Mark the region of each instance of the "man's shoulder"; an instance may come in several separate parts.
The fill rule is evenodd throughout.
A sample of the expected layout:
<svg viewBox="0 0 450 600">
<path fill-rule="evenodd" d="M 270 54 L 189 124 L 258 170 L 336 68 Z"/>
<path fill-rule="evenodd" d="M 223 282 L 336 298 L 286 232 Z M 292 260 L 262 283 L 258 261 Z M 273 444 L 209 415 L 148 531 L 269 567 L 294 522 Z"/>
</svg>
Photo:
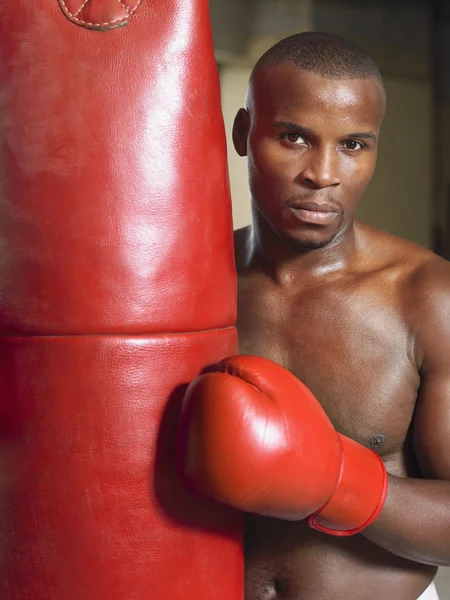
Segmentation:
<svg viewBox="0 0 450 600">
<path fill-rule="evenodd" d="M 398 253 L 398 263 L 402 272 L 400 294 L 401 302 L 408 322 L 415 340 L 416 356 L 418 365 L 426 365 L 426 359 L 438 352 L 448 357 L 450 346 L 450 263 L 430 250 L 408 241 L 396 238 L 394 244 Z"/>
<path fill-rule="evenodd" d="M 444 322 L 450 324 L 450 263 L 431 252 L 424 256 L 415 266 L 406 282 L 406 291 L 409 301 L 409 306 L 416 318 L 417 324 L 428 323 L 432 326 L 443 325 Z M 446 329 L 450 332 L 450 327 L 446 327 Z"/>
<path fill-rule="evenodd" d="M 364 224 L 360 224 L 361 236 L 364 241 L 363 247 L 372 258 L 374 267 L 394 268 L 398 273 L 401 280 L 415 282 L 417 279 L 442 277 L 450 268 L 450 263 L 437 255 L 431 250 L 411 241 L 381 230 L 376 229 Z"/>
<path fill-rule="evenodd" d="M 399 284 L 405 302 L 410 310 L 414 308 L 414 312 L 424 313 L 435 305 L 440 305 L 444 300 L 450 303 L 450 263 L 430 250 L 413 242 L 379 230 L 363 225 L 362 230 L 362 235 L 365 240 L 367 253 L 372 256 L 374 270 L 393 272 L 395 279 Z"/>
<path fill-rule="evenodd" d="M 405 306 L 408 307 L 415 343 L 417 363 L 423 373 L 436 367 L 448 369 L 448 361 L 450 354 L 450 263 L 434 255 L 416 268 L 409 279 L 406 291 Z"/>
<path fill-rule="evenodd" d="M 434 353 L 440 348 L 442 355 L 448 356 L 448 352 L 444 352 L 445 345 L 450 350 L 450 263 L 430 250 L 412 242 L 371 228 L 364 228 L 364 235 L 368 243 L 367 249 L 377 256 L 381 266 L 381 271 L 392 275 L 392 280 L 396 282 L 396 297 L 415 341 L 417 365 L 423 365 L 426 358 Z"/>
</svg>

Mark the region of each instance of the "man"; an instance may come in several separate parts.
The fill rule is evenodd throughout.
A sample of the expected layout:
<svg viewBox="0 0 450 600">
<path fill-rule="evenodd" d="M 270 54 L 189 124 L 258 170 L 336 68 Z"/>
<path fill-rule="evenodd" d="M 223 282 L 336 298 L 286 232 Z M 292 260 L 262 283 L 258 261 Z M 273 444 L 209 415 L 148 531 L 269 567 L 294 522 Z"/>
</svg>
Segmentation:
<svg viewBox="0 0 450 600">
<path fill-rule="evenodd" d="M 236 151 L 248 160 L 254 223 L 235 234 L 238 281 L 238 329 L 241 355 L 224 362 L 195 380 L 188 388 L 181 420 L 184 473 L 197 490 L 246 512 L 246 600 L 412 600 L 437 598 L 433 580 L 438 565 L 450 565 L 450 287 L 450 265 L 427 250 L 358 222 L 353 216 L 375 169 L 378 138 L 385 110 L 385 91 L 377 66 L 358 48 L 337 36 L 308 32 L 285 39 L 268 51 L 257 63 L 250 80 L 245 109 L 238 111 L 233 133 Z"/>
<path fill-rule="evenodd" d="M 238 154 L 248 157 L 253 223 L 235 234 L 238 281 L 238 327 L 241 353 L 267 357 L 289 369 L 316 395 L 337 430 L 379 453 L 390 476 L 386 504 L 377 520 L 358 536 L 339 538 L 313 530 L 304 521 L 294 522 L 248 515 L 246 530 L 246 600 L 357 600 L 409 600 L 436 597 L 431 584 L 438 565 L 450 565 L 450 315 L 450 265 L 429 251 L 354 220 L 355 211 L 375 169 L 377 142 L 385 110 L 385 91 L 377 66 L 360 49 L 340 37 L 320 33 L 305 33 L 282 40 L 260 59 L 251 75 L 246 104 L 237 115 L 232 138 Z"/>
</svg>

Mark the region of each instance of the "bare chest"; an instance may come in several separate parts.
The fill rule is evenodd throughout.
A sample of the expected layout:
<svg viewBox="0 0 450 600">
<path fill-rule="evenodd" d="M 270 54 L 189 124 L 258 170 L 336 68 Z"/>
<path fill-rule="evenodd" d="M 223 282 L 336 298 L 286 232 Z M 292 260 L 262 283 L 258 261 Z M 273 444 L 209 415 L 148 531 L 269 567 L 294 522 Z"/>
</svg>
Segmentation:
<svg viewBox="0 0 450 600">
<path fill-rule="evenodd" d="M 420 378 L 414 363 L 413 344 L 398 307 L 392 298 L 370 294 L 332 293 L 317 290 L 288 297 L 275 291 L 248 295 L 241 288 L 239 300 L 238 321 L 240 353 L 264 356 L 286 367 L 309 387 L 322 405 L 338 431 L 377 451 L 385 458 L 402 453 L 412 418 Z"/>
</svg>

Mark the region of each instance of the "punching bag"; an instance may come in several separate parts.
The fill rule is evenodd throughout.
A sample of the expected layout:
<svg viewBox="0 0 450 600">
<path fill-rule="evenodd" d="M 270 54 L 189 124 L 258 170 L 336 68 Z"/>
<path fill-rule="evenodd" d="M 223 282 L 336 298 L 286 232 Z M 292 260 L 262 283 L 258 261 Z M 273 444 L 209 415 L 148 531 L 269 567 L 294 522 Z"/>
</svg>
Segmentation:
<svg viewBox="0 0 450 600">
<path fill-rule="evenodd" d="M 207 0 L 19 0 L 0 2 L 0 599 L 8 600 L 242 600 L 241 516 L 186 492 L 175 474 L 174 443 L 178 412 L 185 385 L 210 364 L 236 352 L 234 270 L 231 215 L 218 78 L 213 52 Z"/>
</svg>

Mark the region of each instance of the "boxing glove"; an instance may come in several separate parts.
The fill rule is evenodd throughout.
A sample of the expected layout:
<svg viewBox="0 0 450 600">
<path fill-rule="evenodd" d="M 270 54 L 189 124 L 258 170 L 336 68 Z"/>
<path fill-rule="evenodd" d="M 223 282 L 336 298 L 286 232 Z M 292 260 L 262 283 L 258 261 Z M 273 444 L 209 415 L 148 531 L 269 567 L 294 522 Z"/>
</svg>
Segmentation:
<svg viewBox="0 0 450 600">
<path fill-rule="evenodd" d="M 210 372 L 202 374 L 189 385 L 184 398 L 179 427 L 178 450 L 179 466 L 186 483 L 198 492 L 245 511 L 282 519 L 299 520 L 306 518 L 313 528 L 339 536 L 357 534 L 375 520 L 383 506 L 387 490 L 387 475 L 381 459 L 375 452 L 336 432 L 320 404 L 310 391 L 286 369 L 267 359 L 251 356 L 237 356 L 222 361 Z"/>
</svg>

